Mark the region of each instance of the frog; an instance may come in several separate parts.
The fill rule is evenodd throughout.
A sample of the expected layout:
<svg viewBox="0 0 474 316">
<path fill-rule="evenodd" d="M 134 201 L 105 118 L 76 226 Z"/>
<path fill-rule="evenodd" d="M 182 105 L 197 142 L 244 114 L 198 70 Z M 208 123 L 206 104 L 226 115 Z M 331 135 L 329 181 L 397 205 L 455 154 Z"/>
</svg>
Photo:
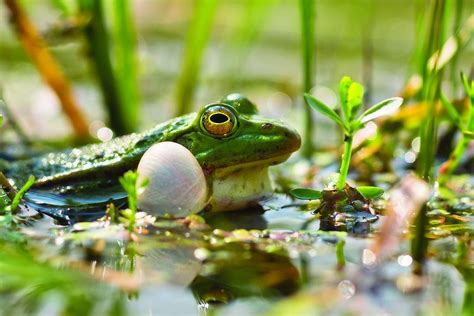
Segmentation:
<svg viewBox="0 0 474 316">
<path fill-rule="evenodd" d="M 156 143 L 168 141 L 175 142 L 187 148 L 196 158 L 204 173 L 209 190 L 209 202 L 203 211 L 232 211 L 244 208 L 270 195 L 273 191 L 268 168 L 286 161 L 292 153 L 300 149 L 301 139 L 297 131 L 282 121 L 260 116 L 257 106 L 246 97 L 236 92 L 225 96 L 219 101 L 202 106 L 198 112 L 188 114 L 169 120 L 143 132 L 117 137 L 102 143 L 95 143 L 75 148 L 44 154 L 24 160 L 9 162 L 0 162 L 0 169 L 15 186 L 20 187 L 31 174 L 37 179 L 24 198 L 28 205 L 60 221 L 69 223 L 98 217 L 103 214 L 105 204 L 112 203 L 119 205 L 126 202 L 126 195 L 118 180 L 126 171 L 136 169 L 143 154 Z"/>
</svg>

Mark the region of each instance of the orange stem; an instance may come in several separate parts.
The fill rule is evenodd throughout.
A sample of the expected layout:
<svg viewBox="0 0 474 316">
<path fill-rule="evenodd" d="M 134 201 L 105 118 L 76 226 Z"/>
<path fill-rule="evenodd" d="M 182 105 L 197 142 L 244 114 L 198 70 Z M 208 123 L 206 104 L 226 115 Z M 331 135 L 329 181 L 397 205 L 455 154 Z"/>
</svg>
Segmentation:
<svg viewBox="0 0 474 316">
<path fill-rule="evenodd" d="M 41 75 L 55 93 L 60 101 L 63 111 L 68 117 L 72 125 L 77 136 L 84 138 L 88 137 L 88 125 L 73 96 L 72 90 L 60 67 L 56 62 L 54 58 L 48 49 L 45 42 L 27 16 L 16 0 L 5 0 L 5 3 L 9 10 L 11 15 L 11 20 L 16 28 L 19 38 L 25 49 L 36 66 Z"/>
</svg>

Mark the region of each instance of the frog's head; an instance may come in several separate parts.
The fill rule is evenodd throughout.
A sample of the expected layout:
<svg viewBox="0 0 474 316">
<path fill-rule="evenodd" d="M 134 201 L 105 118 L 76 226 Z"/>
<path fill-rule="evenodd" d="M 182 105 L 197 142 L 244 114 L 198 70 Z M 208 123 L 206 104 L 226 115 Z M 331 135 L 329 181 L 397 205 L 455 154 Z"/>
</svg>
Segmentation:
<svg viewBox="0 0 474 316">
<path fill-rule="evenodd" d="M 267 195 L 272 190 L 268 174 L 268 167 L 283 162 L 295 151 L 300 147 L 301 141 L 299 134 L 292 128 L 282 122 L 258 116 L 257 106 L 239 94 L 230 94 L 218 102 L 204 106 L 197 114 L 189 130 L 174 140 L 189 149 L 197 159 L 206 174 L 212 194 L 211 206 L 215 209 L 224 210 L 240 208 L 253 201 Z"/>
</svg>

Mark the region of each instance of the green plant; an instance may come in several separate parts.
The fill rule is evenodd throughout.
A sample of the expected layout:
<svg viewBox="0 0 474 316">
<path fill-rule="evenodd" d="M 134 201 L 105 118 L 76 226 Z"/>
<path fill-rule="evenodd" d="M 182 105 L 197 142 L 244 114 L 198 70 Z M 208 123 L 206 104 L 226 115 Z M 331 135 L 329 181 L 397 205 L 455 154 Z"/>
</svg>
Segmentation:
<svg viewBox="0 0 474 316">
<path fill-rule="evenodd" d="M 314 28 L 315 24 L 314 11 L 314 4 L 313 0 L 300 0 L 301 24 L 302 57 L 304 74 L 303 76 L 304 82 L 303 89 L 305 93 L 309 93 L 313 85 L 314 53 Z M 313 133 L 313 123 L 312 114 L 309 107 L 304 107 L 304 130 L 302 154 L 305 158 L 311 157 L 314 149 L 313 139 L 312 141 Z"/>
<path fill-rule="evenodd" d="M 137 198 L 139 191 L 148 185 L 148 181 L 145 181 L 137 185 L 138 173 L 134 171 L 127 171 L 119 180 L 122 186 L 127 194 L 128 202 L 128 208 L 121 211 L 121 216 L 119 219 L 128 229 L 129 233 L 133 233 L 135 229 L 137 208 Z"/>
<path fill-rule="evenodd" d="M 425 26 L 425 38 L 424 45 L 419 56 L 418 65 L 422 83 L 419 99 L 424 102 L 428 109 L 426 117 L 423 122 L 420 129 L 420 151 L 417 166 L 418 174 L 425 180 L 432 180 L 432 176 L 435 157 L 437 131 L 436 104 L 439 99 L 441 82 L 443 77 L 443 69 L 440 62 L 440 54 L 435 54 L 442 50 L 442 45 L 446 36 L 448 23 L 447 24 L 451 6 L 444 0 L 436 0 L 431 2 L 431 13 L 430 18 Z"/>
<path fill-rule="evenodd" d="M 461 72 L 461 79 L 468 98 L 468 108 L 466 118 L 463 118 L 462 116 L 443 94 L 441 94 L 441 102 L 448 116 L 461 132 L 461 137 L 449 158 L 440 168 L 439 173 L 439 183 L 443 185 L 445 184 L 449 177 L 456 169 L 461 159 L 469 144 L 474 138 L 474 80 L 469 84 L 467 77 Z"/>
<path fill-rule="evenodd" d="M 16 216 L 16 212 L 18 208 L 20 202 L 26 192 L 34 184 L 35 179 L 32 175 L 28 180 L 18 192 L 10 191 L 15 195 L 10 199 L 5 195 L 0 197 L 0 240 L 7 242 L 12 242 L 18 244 L 22 244 L 26 242 L 25 236 L 17 231 L 18 223 L 22 222 L 22 219 Z M 0 186 L 0 194 L 4 191 Z M 3 177 L 3 175 L 0 171 L 0 177 Z"/>
<path fill-rule="evenodd" d="M 78 0 L 81 13 L 90 17 L 89 21 L 84 30 L 85 37 L 87 41 L 91 62 L 95 69 L 112 129 L 119 135 L 130 133 L 134 131 L 138 125 L 139 107 L 139 99 L 136 66 L 136 53 L 134 29 L 129 10 L 129 4 L 127 0 L 107 1 Z M 111 30 L 107 30 L 107 23 L 110 18 L 112 26 Z M 110 38 L 114 39 L 113 46 Z"/>
<path fill-rule="evenodd" d="M 339 175 L 336 186 L 336 189 L 340 191 L 344 189 L 348 173 L 352 151 L 352 143 L 354 134 L 365 126 L 366 123 L 375 119 L 381 116 L 391 114 L 397 110 L 403 102 L 403 98 L 395 97 L 384 100 L 372 106 L 357 117 L 357 115 L 362 106 L 363 98 L 363 86 L 359 83 L 352 81 L 348 76 L 341 78 L 339 90 L 342 113 L 341 116 L 328 106 L 319 100 L 309 94 L 305 94 L 305 99 L 308 105 L 319 112 L 323 115 L 337 123 L 342 129 L 344 133 L 344 150 Z"/>
</svg>

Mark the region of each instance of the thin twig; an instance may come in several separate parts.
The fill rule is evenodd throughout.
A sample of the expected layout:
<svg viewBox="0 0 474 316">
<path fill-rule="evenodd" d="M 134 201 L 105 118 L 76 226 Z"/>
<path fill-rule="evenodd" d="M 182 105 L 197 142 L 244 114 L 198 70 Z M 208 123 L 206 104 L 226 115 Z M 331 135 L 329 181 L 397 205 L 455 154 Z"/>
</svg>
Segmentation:
<svg viewBox="0 0 474 316">
<path fill-rule="evenodd" d="M 54 91 L 61 103 L 63 111 L 68 117 L 72 125 L 77 136 L 84 138 L 88 137 L 88 125 L 73 96 L 71 88 L 62 71 L 52 55 L 49 51 L 43 39 L 38 32 L 16 0 L 4 0 L 10 12 L 12 24 L 15 26 L 20 40 L 43 78 Z"/>
</svg>

